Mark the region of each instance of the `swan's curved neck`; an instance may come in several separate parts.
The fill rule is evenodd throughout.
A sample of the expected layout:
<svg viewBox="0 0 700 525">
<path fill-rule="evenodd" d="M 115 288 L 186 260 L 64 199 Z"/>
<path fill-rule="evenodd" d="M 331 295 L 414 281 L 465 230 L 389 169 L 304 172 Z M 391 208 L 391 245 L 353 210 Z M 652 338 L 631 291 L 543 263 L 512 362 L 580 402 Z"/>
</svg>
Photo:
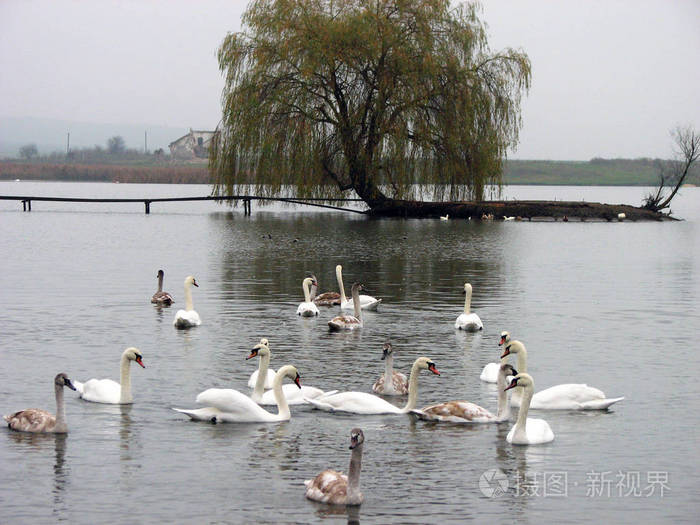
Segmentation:
<svg viewBox="0 0 700 525">
<path fill-rule="evenodd" d="M 164 275 L 160 274 L 158 276 L 158 287 L 157 292 L 162 292 L 163 282 L 163 276 Z"/>
<path fill-rule="evenodd" d="M 65 411 L 64 394 L 64 390 L 62 385 L 55 384 L 56 413 L 56 415 L 54 430 L 56 432 L 67 432 L 67 427 Z"/>
<path fill-rule="evenodd" d="M 347 504 L 357 504 L 361 503 L 361 494 L 359 484 L 363 447 L 363 444 L 358 444 L 352 451 L 348 474 L 347 500 Z"/>
<path fill-rule="evenodd" d="M 517 371 L 520 373 L 527 373 L 527 351 L 524 346 L 518 350 L 517 355 Z"/>
<path fill-rule="evenodd" d="M 305 279 L 302 283 L 302 285 L 305 301 L 307 303 L 311 301 L 310 294 L 309 284 Z"/>
<path fill-rule="evenodd" d="M 274 380 L 273 387 L 274 396 L 278 407 L 278 415 L 285 419 L 291 419 L 291 414 L 286 398 L 283 393 L 282 384 L 283 379 L 286 373 L 286 371 L 283 366 L 277 373 Z"/>
<path fill-rule="evenodd" d="M 386 389 L 388 388 L 391 389 L 393 385 L 389 382 L 393 380 L 393 357 L 390 353 L 385 359 L 386 361 L 385 365 L 384 380 L 384 388 Z"/>
<path fill-rule="evenodd" d="M 131 391 L 130 372 L 130 362 L 126 355 L 122 355 L 120 363 L 120 384 L 121 386 L 120 403 L 131 403 L 133 399 Z"/>
<path fill-rule="evenodd" d="M 264 392 L 264 386 L 267 376 L 268 369 L 270 360 L 270 353 L 264 353 L 260 354 L 259 363 L 258 374 L 255 385 L 252 398 L 257 402 L 261 400 Z"/>
<path fill-rule="evenodd" d="M 505 389 L 508 385 L 505 371 L 499 370 L 497 381 L 498 396 L 497 415 L 497 419 L 500 421 L 504 421 L 510 418 L 510 402 L 507 391 Z M 505 359 L 502 359 L 502 364 Z"/>
<path fill-rule="evenodd" d="M 193 305 L 191 289 L 191 284 L 187 283 L 184 288 L 185 302 L 185 311 L 189 311 L 193 310 Z"/>
<path fill-rule="evenodd" d="M 340 266 L 336 266 L 336 276 L 342 303 L 347 302 L 347 299 L 345 293 L 342 276 L 342 270 Z"/>
<path fill-rule="evenodd" d="M 465 291 L 465 298 L 464 313 L 469 315 L 470 311 L 470 307 L 472 291 L 470 288 L 466 288 Z"/>
<path fill-rule="evenodd" d="M 526 427 L 527 417 L 530 405 L 534 392 L 534 387 L 530 385 L 523 388 L 524 392 L 522 398 L 515 427 L 514 435 L 522 434 L 523 436 L 527 436 Z"/>
<path fill-rule="evenodd" d="M 362 324 L 361 303 L 360 304 L 359 290 L 357 287 L 353 287 L 352 292 L 353 305 L 354 309 L 354 314 L 356 318 L 360 321 L 360 324 Z"/>
<path fill-rule="evenodd" d="M 311 285 L 310 292 L 310 300 L 313 301 L 316 297 L 318 293 L 318 285 L 315 283 Z"/>
<path fill-rule="evenodd" d="M 416 405 L 417 401 L 418 389 L 418 378 L 420 371 L 419 367 L 417 362 L 415 362 L 412 367 L 409 378 L 408 397 L 407 403 L 401 411 L 402 413 L 406 413 L 414 409 Z"/>
</svg>

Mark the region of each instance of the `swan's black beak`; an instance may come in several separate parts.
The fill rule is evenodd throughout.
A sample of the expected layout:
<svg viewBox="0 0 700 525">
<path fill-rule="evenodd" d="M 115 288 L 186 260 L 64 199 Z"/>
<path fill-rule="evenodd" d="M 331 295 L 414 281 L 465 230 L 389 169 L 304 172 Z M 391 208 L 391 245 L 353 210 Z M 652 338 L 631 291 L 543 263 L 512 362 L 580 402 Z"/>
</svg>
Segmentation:
<svg viewBox="0 0 700 525">
<path fill-rule="evenodd" d="M 381 358 L 383 361 L 389 354 L 389 352 L 387 348 L 383 349 L 383 354 Z"/>
<path fill-rule="evenodd" d="M 197 280 L 193 280 L 193 284 L 195 287 L 199 287 L 199 286 L 196 281 Z"/>
<path fill-rule="evenodd" d="M 349 449 L 353 449 L 357 447 L 359 443 L 358 436 L 353 435 L 352 437 L 351 435 L 351 445 L 350 443 Z"/>
<path fill-rule="evenodd" d="M 437 375 L 441 375 L 439 371 L 437 369 L 434 363 L 433 364 L 432 362 L 428 364 L 428 368 L 433 374 Z"/>
<path fill-rule="evenodd" d="M 76 389 L 75 387 L 70 380 L 71 379 L 65 378 L 64 379 L 64 386 L 66 386 L 75 391 Z"/>
<path fill-rule="evenodd" d="M 300 390 L 302 388 L 301 383 L 301 379 L 299 374 L 297 372 L 296 378 L 295 376 L 294 382 Z"/>
<path fill-rule="evenodd" d="M 141 356 L 137 356 L 135 360 L 141 367 L 145 369 L 145 366 L 142 361 L 142 357 Z"/>
<path fill-rule="evenodd" d="M 257 356 L 258 354 L 258 350 L 259 349 L 255 348 L 251 351 L 250 355 L 246 357 L 246 360 L 248 360 Z"/>
<path fill-rule="evenodd" d="M 509 386 L 504 389 L 504 391 L 506 391 L 515 387 L 518 386 L 518 380 L 517 378 L 513 378 Z"/>
</svg>

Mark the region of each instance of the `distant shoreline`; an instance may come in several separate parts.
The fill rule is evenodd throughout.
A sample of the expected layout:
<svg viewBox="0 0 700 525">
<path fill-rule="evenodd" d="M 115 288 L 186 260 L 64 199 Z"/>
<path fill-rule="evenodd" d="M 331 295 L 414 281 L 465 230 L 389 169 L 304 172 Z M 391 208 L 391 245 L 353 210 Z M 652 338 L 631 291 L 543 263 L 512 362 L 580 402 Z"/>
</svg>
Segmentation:
<svg viewBox="0 0 700 525">
<path fill-rule="evenodd" d="M 0 180 L 66 181 L 85 182 L 149 183 L 168 184 L 211 184 L 212 180 L 205 163 L 179 163 L 161 162 L 149 164 L 88 164 L 3 160 L 0 163 Z M 658 182 L 658 168 L 654 159 L 594 159 L 590 161 L 551 161 L 507 160 L 503 180 L 504 185 L 595 186 L 656 186 Z M 687 186 L 700 186 L 700 169 L 695 169 L 687 179 Z"/>
</svg>

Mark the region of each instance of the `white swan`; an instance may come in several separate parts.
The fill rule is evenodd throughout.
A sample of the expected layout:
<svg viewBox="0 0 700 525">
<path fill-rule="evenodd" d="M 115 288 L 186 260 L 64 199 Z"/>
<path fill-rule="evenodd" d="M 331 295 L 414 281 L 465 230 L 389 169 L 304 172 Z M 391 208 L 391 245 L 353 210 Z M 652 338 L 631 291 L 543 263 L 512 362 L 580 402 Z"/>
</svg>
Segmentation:
<svg viewBox="0 0 700 525">
<path fill-rule="evenodd" d="M 449 214 L 445 215 L 447 216 L 440 216 L 440 220 L 444 221 L 448 221 L 449 219 Z"/>
<path fill-rule="evenodd" d="M 362 430 L 354 427 L 351 431 L 350 449 L 352 450 L 348 474 L 346 475 L 334 470 L 324 470 L 313 479 L 304 481 L 306 489 L 305 495 L 309 499 L 320 502 L 337 505 L 360 505 L 363 501 L 363 496 L 360 491 L 359 484 L 364 437 Z"/>
<path fill-rule="evenodd" d="M 248 387 L 252 388 L 256 387 L 258 377 L 262 372 L 264 379 L 262 389 L 272 389 L 276 372 L 277 371 L 269 368 L 270 355 L 269 348 L 269 341 L 265 338 L 261 338 L 259 343 L 254 347 L 247 359 L 251 359 L 259 355 L 259 368 L 251 374 L 247 384 Z M 263 353 L 258 351 L 262 348 L 267 348 L 267 352 Z M 263 372 L 263 368 L 267 371 Z"/>
<path fill-rule="evenodd" d="M 299 374 L 296 368 L 290 364 L 280 368 L 276 374 L 273 389 L 278 408 L 278 414 L 270 413 L 257 404 L 249 397 L 234 389 L 220 389 L 212 388 L 199 393 L 195 401 L 200 404 L 209 406 L 198 409 L 181 409 L 173 408 L 173 410 L 188 415 L 191 419 L 203 421 L 232 423 L 274 422 L 290 420 L 291 416 L 288 404 L 284 396 L 282 388 L 282 382 L 285 377 L 292 379 L 297 386 L 301 387 Z"/>
<path fill-rule="evenodd" d="M 342 265 L 336 265 L 336 277 L 340 292 L 341 302 L 341 309 L 354 309 L 353 303 L 354 299 L 347 300 L 345 293 L 342 276 Z M 368 310 L 377 311 L 379 305 L 382 301 L 382 299 L 377 299 L 369 295 L 360 295 L 359 297 L 361 309 Z"/>
<path fill-rule="evenodd" d="M 506 437 L 507 442 L 516 445 L 533 445 L 547 443 L 554 440 L 554 435 L 550 427 L 546 421 L 542 419 L 527 418 L 527 416 L 534 390 L 534 382 L 532 378 L 529 374 L 521 372 L 514 377 L 506 390 L 508 390 L 518 386 L 523 388 L 524 392 L 521 406 L 520 406 L 516 423 L 511 429 Z"/>
<path fill-rule="evenodd" d="M 276 404 L 275 392 L 270 390 L 264 392 L 264 377 L 269 377 L 270 370 L 268 368 L 271 354 L 269 346 L 268 340 L 263 338 L 258 345 L 254 347 L 250 354 L 246 359 L 250 359 L 259 356 L 259 367 L 254 386 L 254 390 L 251 397 L 255 402 L 261 405 L 272 405 Z M 322 396 L 327 393 L 317 388 L 304 385 L 299 388 L 293 384 L 283 384 L 282 387 L 283 394 L 289 405 L 305 404 L 308 402 L 303 398 L 316 398 Z M 273 385 L 275 375 L 273 371 Z"/>
<path fill-rule="evenodd" d="M 535 393 L 532 398 L 529 408 L 536 409 L 565 410 L 604 410 L 613 404 L 624 399 L 624 397 L 612 398 L 606 398 L 604 393 L 599 389 L 583 384 L 560 384 Z M 511 354 L 516 354 L 517 358 L 516 368 L 522 373 L 527 371 L 527 351 L 525 345 L 519 341 L 512 341 L 506 345 L 504 352 L 501 357 L 504 358 Z M 522 392 L 515 391 L 511 398 L 512 405 L 516 407 L 521 403 Z"/>
<path fill-rule="evenodd" d="M 490 383 L 497 383 L 498 379 L 498 376 L 501 364 L 506 363 L 506 358 L 502 358 L 499 363 L 493 362 L 487 363 L 482 370 L 479 380 Z M 508 331 L 502 331 L 498 345 L 501 346 L 510 341 L 510 335 Z"/>
<path fill-rule="evenodd" d="M 467 401 L 452 401 L 426 407 L 420 410 L 414 410 L 413 413 L 426 420 L 441 421 L 460 423 L 499 423 L 510 419 L 510 405 L 506 390 L 507 384 L 507 376 L 515 376 L 518 372 L 509 364 L 505 363 L 499 367 L 498 384 L 498 400 L 497 411 L 495 415 L 486 409 Z"/>
<path fill-rule="evenodd" d="M 327 322 L 331 331 L 351 330 L 358 329 L 363 327 L 363 322 L 361 309 L 358 305 L 360 301 L 354 302 L 354 316 L 348 315 L 343 315 L 337 316 Z M 360 283 L 354 283 L 351 289 L 352 297 L 356 299 L 359 298 L 359 292 L 363 289 L 363 285 Z"/>
<path fill-rule="evenodd" d="M 376 394 L 391 395 L 404 395 L 408 393 L 408 380 L 403 373 L 393 370 L 393 348 L 390 342 L 385 342 L 383 348 L 382 360 L 385 360 L 385 372 L 375 382 L 372 389 Z M 390 378 L 389 382 L 385 378 Z"/>
<path fill-rule="evenodd" d="M 472 287 L 470 283 L 465 283 L 464 287 L 465 301 L 464 312 L 458 316 L 455 322 L 455 329 L 458 329 L 473 332 L 478 331 L 483 329 L 483 324 L 478 315 L 474 313 L 470 313 L 470 306 L 472 294 Z"/>
<path fill-rule="evenodd" d="M 314 274 L 309 275 L 313 280 L 311 288 L 311 300 L 318 306 L 332 306 L 341 304 L 341 300 L 340 293 L 336 292 L 325 292 L 317 295 L 318 291 L 318 282 Z"/>
<path fill-rule="evenodd" d="M 201 320 L 199 315 L 193 308 L 193 304 L 191 290 L 192 285 L 198 288 L 198 284 L 193 276 L 187 276 L 184 282 L 185 308 L 177 311 L 173 324 L 176 328 L 188 328 L 201 325 Z"/>
<path fill-rule="evenodd" d="M 60 373 L 55 376 L 54 381 L 56 408 L 56 416 L 42 409 L 32 408 L 20 411 L 4 416 L 9 428 L 17 431 L 37 433 L 67 433 L 68 431 L 66 420 L 63 387 L 66 386 L 72 390 L 76 389 L 65 373 Z"/>
<path fill-rule="evenodd" d="M 338 393 L 308 400 L 314 407 L 331 412 L 345 412 L 368 415 L 375 414 L 406 414 L 415 408 L 418 392 L 418 378 L 420 370 L 426 369 L 437 375 L 441 375 L 432 361 L 429 357 L 420 357 L 414 361 L 411 371 L 409 381 L 409 396 L 406 404 L 403 408 L 399 408 L 378 396 L 364 392 L 351 391 Z"/>
<path fill-rule="evenodd" d="M 131 390 L 130 369 L 130 365 L 131 361 L 136 361 L 142 368 L 146 368 L 142 360 L 142 355 L 139 349 L 134 347 L 129 347 L 122 354 L 120 361 L 120 384 L 110 379 L 91 379 L 83 383 L 76 381 L 73 383 L 81 398 L 87 401 L 108 404 L 129 404 L 133 403 L 133 398 Z"/>
<path fill-rule="evenodd" d="M 304 317 L 311 317 L 319 315 L 319 311 L 315 303 L 311 300 L 310 293 L 310 287 L 314 281 L 311 277 L 307 277 L 303 280 L 302 285 L 304 296 L 304 302 L 300 303 L 297 309 L 297 315 Z"/>
<path fill-rule="evenodd" d="M 164 273 L 162 269 L 160 269 L 157 274 L 158 284 L 158 288 L 156 292 L 152 295 L 151 303 L 162 305 L 171 305 L 174 301 L 173 297 L 167 292 L 163 292 L 163 281 Z"/>
</svg>

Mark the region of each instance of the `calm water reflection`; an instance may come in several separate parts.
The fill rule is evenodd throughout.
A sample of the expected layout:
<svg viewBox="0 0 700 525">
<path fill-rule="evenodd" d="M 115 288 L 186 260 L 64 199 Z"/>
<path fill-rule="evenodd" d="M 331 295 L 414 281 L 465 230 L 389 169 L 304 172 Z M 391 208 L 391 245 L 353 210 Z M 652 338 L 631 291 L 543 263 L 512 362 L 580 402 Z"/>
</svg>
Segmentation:
<svg viewBox="0 0 700 525">
<path fill-rule="evenodd" d="M 680 378 L 700 365 L 697 352 L 688 351 L 689 337 L 699 329 L 700 192 L 688 188 L 673 207 L 680 223 L 537 223 L 398 220 L 372 220 L 331 212 L 254 207 L 251 218 L 210 203 L 154 205 L 148 217 L 139 206 L 35 203 L 30 214 L 15 203 L 0 202 L 3 306 L 0 315 L 3 326 L 0 392 L 2 414 L 33 406 L 55 410 L 51 380 L 59 370 L 78 380 L 119 376 L 119 356 L 126 346 L 141 348 L 146 368 L 132 367 L 133 406 L 107 406 L 83 402 L 67 391 L 68 436 L 32 436 L 6 431 L 0 440 L 1 522 L 146 523 L 249 523 L 256 522 L 385 523 L 540 522 L 694 521 L 700 502 L 696 439 L 700 385 Z M 396 352 L 395 366 L 405 372 L 420 354 L 434 358 L 442 376 L 421 375 L 418 405 L 463 398 L 496 410 L 496 389 L 478 380 L 481 367 L 499 357 L 498 335 L 504 328 L 526 343 L 537 390 L 561 382 L 586 382 L 626 400 L 605 413 L 538 412 L 556 433 L 553 444 L 515 448 L 504 441 L 510 425 L 468 426 L 419 422 L 407 416 L 330 415 L 294 405 L 292 421 L 276 424 L 214 425 L 189 422 L 170 407 L 194 407 L 196 394 L 209 387 L 245 388 L 255 364 L 244 357 L 261 336 L 270 339 L 273 368 L 293 362 L 308 386 L 368 391 L 383 369 L 381 343 L 391 338 Z M 329 334 L 326 323 L 338 310 L 323 308 L 318 319 L 300 319 L 293 314 L 302 298 L 301 281 L 307 270 L 316 273 L 322 291 L 335 290 L 334 266 L 343 263 L 346 284 L 358 279 L 384 301 L 379 313 L 367 312 L 362 332 Z M 348 430 L 359 425 L 367 436 L 361 483 L 366 502 L 358 509 L 334 508 L 305 501 L 303 482 L 325 468 L 348 471 Z M 208 194 L 206 186 L 0 183 L 0 194 L 146 197 Z M 580 199 L 637 204 L 646 190 L 635 188 L 541 188 L 508 188 L 506 197 Z M 190 273 L 198 278 L 193 300 L 204 324 L 190 331 L 174 330 L 171 319 L 184 302 L 181 281 Z M 454 332 L 453 324 L 462 307 L 464 281 L 474 284 L 473 307 L 486 325 L 479 335 Z M 169 309 L 150 305 L 158 268 L 165 269 L 165 287 L 178 301 Z M 481 475 L 496 470 L 504 474 L 503 494 L 490 492 Z"/>
</svg>

